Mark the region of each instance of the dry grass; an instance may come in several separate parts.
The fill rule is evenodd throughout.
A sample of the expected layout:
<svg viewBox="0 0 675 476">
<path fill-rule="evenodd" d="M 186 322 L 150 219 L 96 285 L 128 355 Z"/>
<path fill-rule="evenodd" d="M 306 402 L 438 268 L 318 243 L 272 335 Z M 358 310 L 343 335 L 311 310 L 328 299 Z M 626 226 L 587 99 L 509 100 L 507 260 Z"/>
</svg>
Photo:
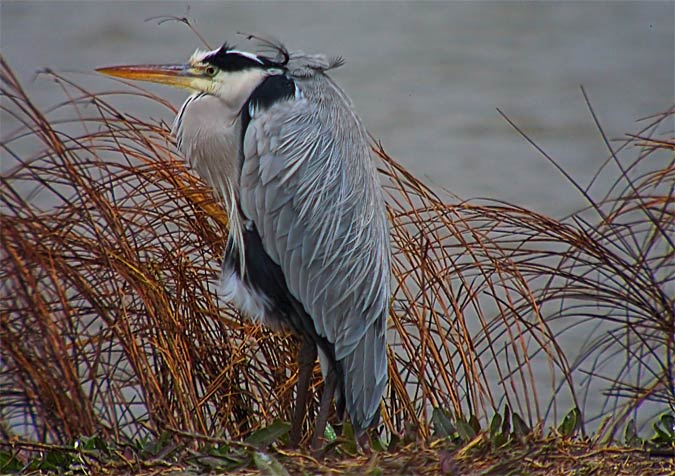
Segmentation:
<svg viewBox="0 0 675 476">
<path fill-rule="evenodd" d="M 121 454 L 108 460 L 103 453 L 89 450 L 75 450 L 71 447 L 63 447 L 58 450 L 68 451 L 77 457 L 69 469 L 80 474 L 98 474 L 154 476 L 190 476 L 204 474 L 224 474 L 241 476 L 264 474 L 273 476 L 318 474 L 333 475 L 401 475 L 420 476 L 457 475 L 470 476 L 474 475 L 581 476 L 675 476 L 675 459 L 654 457 L 640 449 L 630 448 L 600 447 L 589 441 L 567 439 L 556 435 L 530 435 L 520 443 L 514 443 L 496 450 L 481 435 L 461 450 L 451 449 L 441 439 L 426 444 L 410 443 L 393 451 L 351 456 L 330 456 L 319 460 L 305 453 L 275 448 L 268 452 L 256 452 L 258 464 L 226 469 L 210 465 L 222 463 L 223 459 L 207 457 L 197 452 L 186 452 L 179 457 L 141 458 Z M 22 447 L 35 452 L 54 451 L 54 445 L 25 442 Z M 28 476 L 45 474 L 40 470 L 28 468 L 22 473 Z"/>
<path fill-rule="evenodd" d="M 113 92 L 93 94 L 56 73 L 48 74 L 64 92 L 64 102 L 45 112 L 36 108 L 3 59 L 0 73 L 4 112 L 21 126 L 2 138 L 3 159 L 17 164 L 2 174 L 2 252 L 0 256 L 0 417 L 5 438 L 18 434 L 49 443 L 70 443 L 83 434 L 126 443 L 173 428 L 239 440 L 276 419 L 288 420 L 297 370 L 294 363 L 297 342 L 290 336 L 272 334 L 241 319 L 234 310 L 216 300 L 215 289 L 227 228 L 227 217 L 206 186 L 188 170 L 174 149 L 165 122 L 137 118 L 115 108 L 114 102 L 123 94 L 167 108 L 164 117 L 171 118 L 176 109 L 144 90 L 125 86 Z M 431 409 L 441 406 L 459 420 L 474 415 L 484 422 L 506 403 L 532 427 L 557 420 L 574 404 L 583 410 L 586 392 L 605 391 L 606 404 L 602 411 L 585 415 L 585 421 L 604 418 L 597 435 L 611 437 L 647 400 L 675 412 L 674 202 L 675 144 L 668 126 L 674 118 L 673 109 L 646 120 L 644 129 L 617 144 L 607 141 L 615 184 L 597 198 L 590 189 L 571 183 L 588 201 L 588 208 L 561 221 L 505 203 L 464 203 L 451 196 L 438 196 L 377 147 L 387 193 L 394 251 L 395 291 L 390 322 L 390 385 L 383 404 L 383 424 L 388 434 L 414 431 L 424 441 L 432 434 Z M 565 349 L 565 337 L 577 327 L 589 336 L 580 348 Z M 313 385 L 321 384 L 318 366 Z"/>
</svg>

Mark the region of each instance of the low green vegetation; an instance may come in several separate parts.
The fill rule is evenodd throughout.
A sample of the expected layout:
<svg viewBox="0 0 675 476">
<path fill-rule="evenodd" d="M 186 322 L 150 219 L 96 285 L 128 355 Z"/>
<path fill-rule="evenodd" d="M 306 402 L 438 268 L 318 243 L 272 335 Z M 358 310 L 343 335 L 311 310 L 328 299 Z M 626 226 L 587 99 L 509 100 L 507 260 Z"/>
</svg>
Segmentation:
<svg viewBox="0 0 675 476">
<path fill-rule="evenodd" d="M 481 428 L 477 418 L 453 420 L 447 411 L 437 408 L 433 412 L 433 436 L 427 441 L 417 441 L 413 435 L 391 435 L 387 442 L 372 435 L 372 454 L 365 457 L 356 449 L 357 444 L 347 423 L 339 437 L 332 428 L 327 430 L 328 443 L 319 456 L 285 450 L 290 423 L 277 421 L 252 433 L 243 443 L 214 437 L 181 433 L 162 433 L 159 438 L 144 438 L 127 445 L 106 441 L 99 437 L 80 437 L 71 445 L 53 445 L 19 441 L 11 442 L 12 448 L 0 450 L 0 473 L 41 474 L 45 472 L 61 474 L 97 474 L 104 468 L 108 472 L 197 474 L 247 473 L 253 471 L 272 476 L 335 471 L 358 474 L 366 468 L 369 475 L 390 474 L 391 469 L 401 469 L 411 454 L 423 454 L 425 467 L 408 468 L 416 474 L 439 474 L 454 474 L 461 470 L 480 470 L 479 474 L 555 474 L 544 464 L 545 473 L 537 469 L 537 458 L 545 462 L 554 457 L 569 466 L 587 467 L 588 471 L 575 474 L 611 474 L 611 467 L 596 456 L 606 451 L 611 455 L 612 450 L 589 443 L 591 439 L 580 434 L 581 423 L 579 409 L 572 409 L 557 427 L 549 429 L 546 437 L 539 430 L 529 428 L 520 416 L 507 408 L 494 415 L 488 428 Z M 675 416 L 664 413 L 653 425 L 654 435 L 642 437 L 636 433 L 634 422 L 626 426 L 626 449 L 614 448 L 614 452 L 634 465 L 624 463 L 626 471 L 639 468 L 642 474 L 661 474 L 675 459 Z M 643 450 L 638 453 L 629 451 L 631 447 Z"/>
</svg>

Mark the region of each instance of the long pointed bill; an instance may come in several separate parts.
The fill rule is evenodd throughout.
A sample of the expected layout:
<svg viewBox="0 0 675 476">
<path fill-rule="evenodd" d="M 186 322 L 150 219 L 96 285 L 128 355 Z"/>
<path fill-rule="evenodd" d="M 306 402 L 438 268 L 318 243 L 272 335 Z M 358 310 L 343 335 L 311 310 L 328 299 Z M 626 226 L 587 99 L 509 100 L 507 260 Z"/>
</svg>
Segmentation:
<svg viewBox="0 0 675 476">
<path fill-rule="evenodd" d="M 96 69 L 97 72 L 111 76 L 127 79 L 145 81 L 159 83 L 181 88 L 193 89 L 195 79 L 200 78 L 200 75 L 195 73 L 188 65 L 178 64 L 176 65 L 129 65 L 105 67 Z"/>
</svg>

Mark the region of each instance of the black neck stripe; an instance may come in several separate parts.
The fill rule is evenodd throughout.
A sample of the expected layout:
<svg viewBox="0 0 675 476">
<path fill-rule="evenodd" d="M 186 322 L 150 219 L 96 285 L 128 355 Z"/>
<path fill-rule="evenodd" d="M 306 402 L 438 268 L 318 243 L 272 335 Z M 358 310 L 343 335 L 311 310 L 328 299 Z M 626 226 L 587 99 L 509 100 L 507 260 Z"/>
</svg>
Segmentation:
<svg viewBox="0 0 675 476">
<path fill-rule="evenodd" d="M 272 75 L 267 77 L 255 88 L 248 101 L 251 106 L 256 109 L 266 109 L 276 102 L 293 98 L 295 95 L 295 84 L 293 80 L 282 74 L 283 75 Z"/>
<path fill-rule="evenodd" d="M 290 78 L 285 75 L 272 75 L 264 79 L 254 90 L 249 98 L 245 103 L 241 111 L 241 137 L 242 145 L 241 150 L 243 151 L 243 142 L 251 117 L 250 113 L 251 109 L 256 110 L 266 110 L 275 103 L 281 101 L 291 99 L 295 96 L 295 82 Z M 243 152 L 240 158 L 240 162 L 244 161 Z"/>
</svg>

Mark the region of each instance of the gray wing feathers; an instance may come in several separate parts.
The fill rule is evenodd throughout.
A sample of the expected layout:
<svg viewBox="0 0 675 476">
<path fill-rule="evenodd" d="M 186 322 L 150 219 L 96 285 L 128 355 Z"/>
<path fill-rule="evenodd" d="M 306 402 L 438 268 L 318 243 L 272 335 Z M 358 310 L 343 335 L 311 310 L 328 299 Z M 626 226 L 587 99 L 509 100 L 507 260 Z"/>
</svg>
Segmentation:
<svg viewBox="0 0 675 476">
<path fill-rule="evenodd" d="M 364 427 L 369 425 L 374 413 L 378 408 L 387 383 L 386 362 L 386 356 L 384 352 L 378 353 L 373 350 L 381 348 L 381 343 L 385 340 L 384 328 L 366 334 L 364 338 L 355 348 L 353 352 L 345 357 L 344 361 L 345 374 L 352 377 L 351 392 L 346 392 L 345 398 L 347 408 L 353 408 L 354 415 L 361 421 L 365 423 Z"/>
<path fill-rule="evenodd" d="M 299 99 L 282 108 L 271 108 L 251 120 L 244 139 L 244 159 L 240 181 L 241 206 L 243 213 L 255 223 L 267 253 L 282 269 L 289 289 L 313 319 L 316 331 L 334 344 L 336 357 L 345 370 L 345 400 L 354 424 L 365 429 L 377 410 L 386 381 L 385 329 L 389 295 L 389 247 L 387 226 L 381 194 L 370 159 L 365 133 L 357 119 L 349 130 L 356 130 L 358 136 L 339 143 L 331 134 L 332 120 L 345 120 L 345 111 L 325 111 L 308 101 Z"/>
</svg>

